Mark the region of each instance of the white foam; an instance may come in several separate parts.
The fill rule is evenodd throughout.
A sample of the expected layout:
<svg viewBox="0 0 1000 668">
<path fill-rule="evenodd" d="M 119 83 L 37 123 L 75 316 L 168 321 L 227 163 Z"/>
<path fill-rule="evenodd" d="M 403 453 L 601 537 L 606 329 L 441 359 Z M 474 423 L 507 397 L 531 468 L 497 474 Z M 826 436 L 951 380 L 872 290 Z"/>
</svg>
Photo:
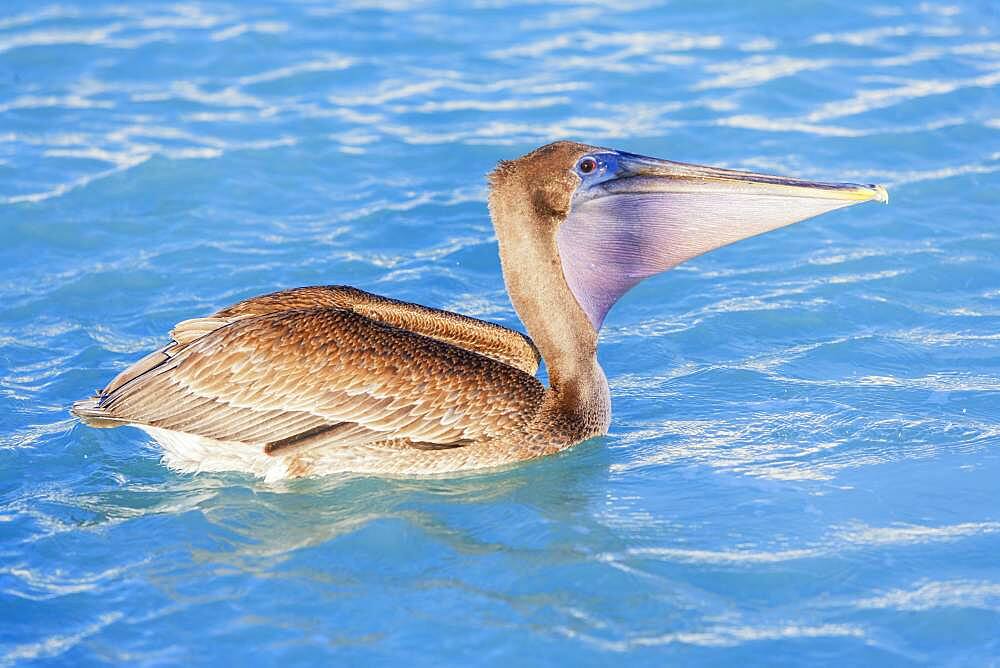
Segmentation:
<svg viewBox="0 0 1000 668">
<path fill-rule="evenodd" d="M 52 635 L 36 642 L 27 643 L 14 646 L 0 658 L 0 666 L 11 666 L 21 662 L 39 659 L 58 657 L 74 647 L 87 638 L 92 636 L 123 618 L 124 614 L 120 612 L 100 614 L 96 621 L 75 632 Z"/>
<path fill-rule="evenodd" d="M 618 640 L 601 638 L 590 634 L 583 633 L 564 625 L 554 627 L 555 631 L 567 637 L 580 640 L 606 651 L 619 652 L 628 652 L 638 647 L 653 647 L 678 644 L 706 647 L 733 647 L 753 642 L 803 638 L 846 637 L 865 639 L 864 630 L 858 626 L 846 624 L 820 624 L 816 625 L 788 623 L 769 626 L 725 626 L 721 625 L 709 626 L 703 630 L 683 631 L 652 635 L 639 635 Z"/>
<path fill-rule="evenodd" d="M 762 56 L 758 55 L 744 60 L 707 65 L 705 69 L 718 75 L 710 79 L 699 82 L 693 86 L 693 90 L 705 90 L 717 88 L 741 88 L 757 86 L 783 77 L 790 76 L 803 72 L 822 70 L 837 64 L 837 60 L 797 58 L 785 56 Z"/>
<path fill-rule="evenodd" d="M 239 80 L 240 85 L 250 85 L 276 81 L 305 73 L 338 71 L 350 68 L 357 63 L 357 59 L 333 54 L 328 54 L 323 57 L 280 68 L 272 69 L 253 75 L 242 76 Z"/>
<path fill-rule="evenodd" d="M 887 591 L 880 595 L 853 601 L 855 607 L 865 609 L 889 609 L 905 611 L 923 611 L 944 608 L 975 608 L 989 610 L 1000 610 L 1000 584 L 987 581 L 952 580 L 948 581 L 925 581 L 913 589 L 899 589 Z"/>
</svg>

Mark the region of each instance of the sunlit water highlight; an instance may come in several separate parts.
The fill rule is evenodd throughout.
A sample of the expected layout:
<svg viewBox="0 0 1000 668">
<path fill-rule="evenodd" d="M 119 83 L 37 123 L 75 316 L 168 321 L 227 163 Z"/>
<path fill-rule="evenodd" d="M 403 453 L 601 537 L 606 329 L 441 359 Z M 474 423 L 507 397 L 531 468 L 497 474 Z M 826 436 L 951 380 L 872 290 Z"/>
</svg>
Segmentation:
<svg viewBox="0 0 1000 668">
<path fill-rule="evenodd" d="M 682 664 L 792 663 L 992 665 L 1000 655 L 1000 238 L 996 227 L 1000 188 L 1000 29 L 995 2 L 912 2 L 518 3 L 107 3 L 7 2 L 0 16 L 0 663 L 279 663 Z M 850 209 L 709 255 L 638 287 L 609 316 L 600 354 L 615 396 L 612 434 L 553 458 L 495 474 L 434 480 L 318 479 L 271 486 L 237 475 L 181 476 L 166 470 L 138 431 L 91 431 L 72 422 L 66 407 L 155 345 L 175 323 L 251 295 L 296 285 L 339 283 L 517 325 L 501 282 L 482 176 L 494 163 L 556 138 L 570 138 L 664 157 L 815 178 L 887 183 L 893 204 Z"/>
</svg>

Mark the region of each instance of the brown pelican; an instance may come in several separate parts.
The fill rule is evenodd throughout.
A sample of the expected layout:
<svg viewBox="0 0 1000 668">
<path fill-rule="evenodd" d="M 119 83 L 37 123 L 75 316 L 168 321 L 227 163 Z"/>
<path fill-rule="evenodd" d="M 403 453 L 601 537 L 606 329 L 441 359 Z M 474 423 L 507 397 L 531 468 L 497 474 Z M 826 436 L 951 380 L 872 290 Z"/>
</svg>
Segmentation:
<svg viewBox="0 0 1000 668">
<path fill-rule="evenodd" d="M 608 383 L 596 357 L 598 334 L 608 311 L 623 294 L 639 282 L 707 251 L 839 208 L 871 200 L 888 201 L 882 186 L 816 182 L 680 163 L 569 142 L 555 142 L 512 161 L 502 161 L 490 175 L 489 207 L 497 236 L 504 279 L 512 302 L 532 338 L 498 325 L 341 286 L 299 288 L 248 299 L 206 317 L 180 322 L 171 333 L 172 342 L 130 366 L 93 397 L 76 403 L 72 412 L 94 427 L 135 426 L 147 432 L 164 447 L 166 464 L 184 471 L 242 470 L 270 479 L 338 472 L 426 474 L 493 467 L 544 456 L 607 432 L 611 415 Z M 548 368 L 548 389 L 533 376 L 543 358 Z"/>
</svg>

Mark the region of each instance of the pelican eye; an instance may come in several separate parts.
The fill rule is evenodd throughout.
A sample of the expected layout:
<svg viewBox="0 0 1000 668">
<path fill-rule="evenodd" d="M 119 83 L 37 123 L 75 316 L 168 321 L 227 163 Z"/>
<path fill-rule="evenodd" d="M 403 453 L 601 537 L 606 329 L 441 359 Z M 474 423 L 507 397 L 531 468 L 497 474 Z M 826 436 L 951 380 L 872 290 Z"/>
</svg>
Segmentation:
<svg viewBox="0 0 1000 668">
<path fill-rule="evenodd" d="M 588 156 L 581 159 L 578 163 L 577 168 L 580 173 L 585 174 L 589 174 L 595 171 L 598 166 L 597 160 Z"/>
</svg>

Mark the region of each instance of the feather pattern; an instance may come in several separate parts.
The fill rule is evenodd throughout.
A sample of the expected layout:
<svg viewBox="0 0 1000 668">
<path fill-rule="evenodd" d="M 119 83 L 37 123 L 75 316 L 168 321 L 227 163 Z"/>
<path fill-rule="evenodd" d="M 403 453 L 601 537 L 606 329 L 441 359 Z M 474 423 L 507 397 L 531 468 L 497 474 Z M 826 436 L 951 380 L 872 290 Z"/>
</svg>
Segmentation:
<svg viewBox="0 0 1000 668">
<path fill-rule="evenodd" d="M 323 448 L 431 452 L 489 442 L 524 430 L 540 410 L 545 389 L 527 371 L 503 362 L 510 359 L 533 371 L 538 356 L 528 337 L 495 325 L 338 287 L 302 289 L 267 295 L 229 307 L 210 317 L 183 321 L 172 331 L 172 343 L 141 360 L 114 379 L 95 399 L 77 403 L 75 412 L 95 424 L 135 424 L 155 434 L 188 435 L 221 448 L 252 448 L 276 458 Z M 430 323 L 430 336 L 382 322 Z M 485 352 L 463 348 L 448 341 L 483 345 Z M 429 310 L 434 317 L 421 321 L 418 315 Z"/>
</svg>

